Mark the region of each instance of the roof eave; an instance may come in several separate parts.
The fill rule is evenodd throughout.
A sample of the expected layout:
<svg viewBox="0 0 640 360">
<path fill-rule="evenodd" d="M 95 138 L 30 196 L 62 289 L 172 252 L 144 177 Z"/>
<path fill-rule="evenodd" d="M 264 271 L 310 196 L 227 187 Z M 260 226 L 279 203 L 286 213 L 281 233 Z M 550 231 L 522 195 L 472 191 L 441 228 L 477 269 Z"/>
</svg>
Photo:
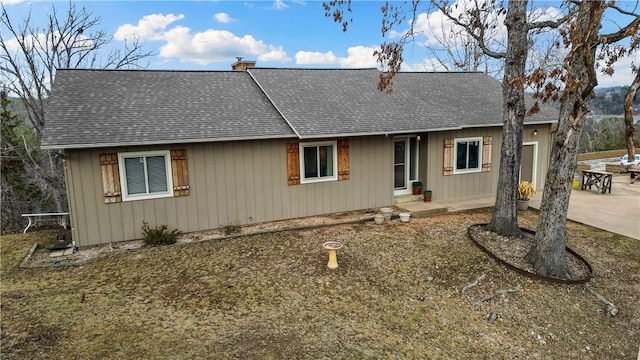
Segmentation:
<svg viewBox="0 0 640 360">
<path fill-rule="evenodd" d="M 260 140 L 278 139 L 297 138 L 296 134 L 291 134 L 289 135 L 261 136 L 249 137 L 236 137 L 214 138 L 181 139 L 177 140 L 142 141 L 132 142 L 97 143 L 87 144 L 73 144 L 55 145 L 57 144 L 42 145 L 40 149 L 49 150 L 83 149 L 114 147 L 136 146 L 165 145 L 176 144 L 199 143 L 220 142 L 237 141 Z"/>
<path fill-rule="evenodd" d="M 492 124 L 480 124 L 466 125 L 462 125 L 461 128 L 469 128 L 490 127 L 501 127 L 505 124 L 501 123 L 496 123 Z M 557 122 L 557 120 L 541 120 L 537 121 L 525 121 L 524 125 L 535 125 L 548 124 L 552 124 Z"/>
</svg>

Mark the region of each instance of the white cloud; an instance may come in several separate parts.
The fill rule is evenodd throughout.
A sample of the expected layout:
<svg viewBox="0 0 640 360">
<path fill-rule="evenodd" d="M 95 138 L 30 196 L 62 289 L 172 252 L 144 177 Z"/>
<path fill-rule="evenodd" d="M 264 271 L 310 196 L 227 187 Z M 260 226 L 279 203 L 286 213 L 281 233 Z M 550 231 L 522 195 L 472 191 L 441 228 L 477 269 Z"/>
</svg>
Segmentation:
<svg viewBox="0 0 640 360">
<path fill-rule="evenodd" d="M 559 19 L 563 15 L 560 10 L 554 7 L 549 7 L 545 8 L 539 8 L 535 9 L 528 14 L 528 18 L 529 22 L 533 22 L 552 21 Z"/>
<path fill-rule="evenodd" d="M 272 6 L 275 10 L 276 9 L 280 10 L 285 9 L 289 7 L 283 0 L 275 0 Z"/>
<path fill-rule="evenodd" d="M 373 68 L 377 67 L 376 59 L 374 58 L 373 53 L 377 48 L 374 47 L 358 46 L 347 48 L 347 57 L 338 57 L 331 51 L 324 53 L 318 52 L 300 51 L 296 53 L 295 57 L 297 65 L 323 64 L 321 65 L 337 64 L 342 68 Z"/>
<path fill-rule="evenodd" d="M 614 65 L 615 72 L 612 76 L 604 75 L 599 71 L 597 72 L 598 80 L 598 87 L 621 86 L 629 86 L 635 75 L 631 71 L 632 62 L 636 67 L 640 66 L 640 52 L 636 52 L 631 56 L 620 58 Z M 604 64 L 600 63 L 600 67 Z"/>
<path fill-rule="evenodd" d="M 163 40 L 163 32 L 171 23 L 185 18 L 183 14 L 178 15 L 170 14 L 166 15 L 158 14 L 153 14 L 151 15 L 147 15 L 138 21 L 137 25 L 126 24 L 119 27 L 114 34 L 114 39 L 123 41 L 128 39 L 130 40 L 136 37 L 141 40 Z"/>
<path fill-rule="evenodd" d="M 347 50 L 348 56 L 345 58 L 340 58 L 339 62 L 342 68 L 358 68 L 377 67 L 376 59 L 373 54 L 377 47 L 355 46 L 357 47 L 351 47 Z"/>
<path fill-rule="evenodd" d="M 13 5 L 18 4 L 24 2 L 24 0 L 1 0 L 3 1 L 0 1 L 1 4 L 6 6 L 9 5 Z"/>
<path fill-rule="evenodd" d="M 231 21 L 235 21 L 226 13 L 222 12 L 223 13 L 218 13 L 214 15 L 214 19 L 220 23 L 230 23 Z"/>
<path fill-rule="evenodd" d="M 450 71 L 446 67 L 439 63 L 438 59 L 432 58 L 428 58 L 430 59 L 425 59 L 421 62 L 412 64 L 404 63 L 401 66 L 401 71 L 424 72 L 446 71 Z"/>
<path fill-rule="evenodd" d="M 266 44 L 250 35 L 238 36 L 229 31 L 223 30 L 208 29 L 200 32 L 193 32 L 190 28 L 180 25 L 168 26 L 177 21 L 183 19 L 185 15 L 161 14 L 146 15 L 135 25 L 127 24 L 119 27 L 114 36 L 119 41 L 137 36 L 141 40 L 165 41 L 165 44 L 160 47 L 159 56 L 165 59 L 175 58 L 184 63 L 194 63 L 202 65 L 206 65 L 216 62 L 230 62 L 237 56 L 254 56 L 260 61 L 279 61 L 284 62 L 290 60 L 282 47 Z M 225 12 L 214 15 L 217 20 L 232 20 Z"/>
<path fill-rule="evenodd" d="M 252 55 L 263 61 L 287 61 L 286 53 L 282 48 L 266 44 L 250 35 L 239 37 L 226 30 L 214 30 L 210 29 L 203 32 L 193 33 L 186 27 L 178 26 L 166 32 L 163 39 L 168 42 L 161 47 L 159 55 L 165 58 L 177 58 L 182 62 L 192 62 L 205 65 L 215 62 L 229 61 L 236 56 L 247 55 Z"/>
<path fill-rule="evenodd" d="M 52 49 L 52 44 L 59 42 L 61 38 L 65 38 L 62 42 L 69 46 L 71 46 L 76 50 L 90 50 L 94 45 L 93 39 L 85 35 L 73 34 L 67 33 L 63 34 L 56 30 L 55 32 L 47 34 L 43 33 L 31 34 L 24 37 L 21 41 L 24 46 L 28 49 L 35 49 L 40 52 L 47 51 Z M 18 56 L 23 57 L 24 52 L 17 38 L 13 37 L 5 42 L 7 50 L 14 53 Z M 74 59 L 78 56 L 77 54 Z"/>
<path fill-rule="evenodd" d="M 463 28 L 455 24 L 445 15 L 439 11 L 435 11 L 431 13 L 422 13 L 418 15 L 414 24 L 414 31 L 418 33 L 425 38 L 423 43 L 428 46 L 441 46 L 444 44 L 455 47 L 463 47 L 468 40 Z M 487 29 L 487 44 L 491 47 L 506 43 L 506 37 L 507 31 L 505 26 L 503 26 L 505 14 L 498 15 L 495 11 L 488 14 L 485 21 L 488 24 L 494 24 L 498 26 L 494 29 Z M 450 15 L 455 18 L 461 18 L 464 23 L 467 11 L 476 7 L 476 3 L 467 1 L 456 1 L 451 7 L 451 11 Z M 394 33 L 397 37 L 399 33 Z"/>
<path fill-rule="evenodd" d="M 291 60 L 288 58 L 286 53 L 281 46 L 279 47 L 275 47 L 270 45 L 268 46 L 269 52 L 259 54 L 257 58 L 259 62 L 274 62 L 276 61 L 283 62 Z"/>
<path fill-rule="evenodd" d="M 324 53 L 318 52 L 298 51 L 295 56 L 296 64 L 302 65 L 313 64 L 334 64 L 338 63 L 338 59 L 331 51 Z"/>
</svg>

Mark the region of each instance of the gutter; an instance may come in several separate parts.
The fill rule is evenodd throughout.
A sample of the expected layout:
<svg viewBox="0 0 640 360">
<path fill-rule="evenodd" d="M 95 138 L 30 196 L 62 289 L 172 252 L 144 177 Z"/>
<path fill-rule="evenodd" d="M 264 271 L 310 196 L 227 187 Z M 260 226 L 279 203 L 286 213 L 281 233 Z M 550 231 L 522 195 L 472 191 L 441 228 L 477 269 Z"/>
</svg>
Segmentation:
<svg viewBox="0 0 640 360">
<path fill-rule="evenodd" d="M 304 136 L 298 133 L 276 106 L 276 109 L 282 116 L 295 134 L 296 135 L 285 135 L 245 137 L 205 138 L 177 140 L 173 139 L 154 141 L 144 141 L 132 143 L 94 143 L 80 144 L 58 145 L 44 145 L 40 148 L 46 150 L 69 149 L 85 149 L 101 147 L 116 147 L 129 146 L 152 145 L 160 145 L 217 142 L 259 140 L 284 139 L 296 137 L 301 140 L 324 139 L 332 137 L 351 137 L 393 135 L 412 133 L 422 133 L 461 130 L 467 128 L 496 127 L 502 127 L 503 123 L 497 124 L 490 124 L 468 125 L 438 128 L 413 129 L 390 131 L 379 131 L 371 132 L 349 133 L 324 134 Z M 537 121 L 535 122 L 526 122 L 524 125 L 552 124 L 556 121 Z"/>
<path fill-rule="evenodd" d="M 47 150 L 68 149 L 84 149 L 104 147 L 118 147 L 129 146 L 152 145 L 184 144 L 189 143 L 201 143 L 220 142 L 237 141 L 258 140 L 281 139 L 293 138 L 293 135 L 282 135 L 270 136 L 264 135 L 266 136 L 246 137 L 209 138 L 187 139 L 173 139 L 152 141 L 140 141 L 133 143 L 116 142 L 112 143 L 93 143 L 79 144 L 57 145 L 42 145 L 41 149 Z"/>
<path fill-rule="evenodd" d="M 534 121 L 524 122 L 523 125 L 535 125 L 550 124 L 557 123 L 557 120 L 542 120 L 538 121 Z M 486 124 L 468 125 L 464 125 L 460 127 L 462 128 L 468 128 L 489 127 L 501 127 L 504 125 L 501 123 L 499 124 Z"/>
<path fill-rule="evenodd" d="M 379 131 L 374 132 L 352 133 L 322 134 L 317 135 L 301 136 L 300 139 L 316 139 L 332 137 L 356 137 L 365 136 L 394 135 L 412 133 L 424 133 L 433 132 L 450 131 L 461 130 L 467 128 L 496 127 L 503 127 L 502 123 L 497 124 L 464 125 L 449 127 L 437 128 L 413 129 L 390 131 L 383 132 Z M 552 124 L 557 121 L 545 121 L 527 122 L 523 125 L 529 125 Z"/>
</svg>

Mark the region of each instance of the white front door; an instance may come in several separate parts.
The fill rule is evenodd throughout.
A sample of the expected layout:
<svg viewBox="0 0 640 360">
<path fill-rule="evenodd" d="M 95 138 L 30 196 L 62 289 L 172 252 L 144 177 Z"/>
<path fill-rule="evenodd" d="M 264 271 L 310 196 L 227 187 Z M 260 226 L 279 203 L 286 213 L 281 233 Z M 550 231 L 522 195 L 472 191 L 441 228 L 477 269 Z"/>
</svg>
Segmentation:
<svg viewBox="0 0 640 360">
<path fill-rule="evenodd" d="M 418 143 L 415 136 L 408 136 L 406 137 L 398 137 L 394 139 L 394 195 L 404 195 L 412 193 L 412 182 L 417 180 L 418 168 Z"/>
</svg>

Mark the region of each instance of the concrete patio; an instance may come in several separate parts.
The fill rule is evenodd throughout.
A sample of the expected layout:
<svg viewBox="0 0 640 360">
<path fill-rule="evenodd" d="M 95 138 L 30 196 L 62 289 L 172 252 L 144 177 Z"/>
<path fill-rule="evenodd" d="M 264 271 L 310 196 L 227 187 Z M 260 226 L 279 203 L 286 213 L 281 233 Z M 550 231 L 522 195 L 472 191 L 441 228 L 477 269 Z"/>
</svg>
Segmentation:
<svg viewBox="0 0 640 360">
<path fill-rule="evenodd" d="M 612 188 L 611 193 L 599 194 L 594 190 L 573 190 L 570 199 L 568 214 L 570 220 L 636 239 L 640 240 L 640 181 L 630 185 L 630 178 L 626 175 L 614 175 L 612 181 Z M 412 202 L 396 204 L 396 206 L 410 212 L 416 217 L 431 216 L 448 212 L 452 212 L 489 207 L 493 207 L 495 203 L 495 197 L 491 196 L 464 201 L 438 202 Z M 543 191 L 539 191 L 531 200 L 530 207 L 539 209 Z"/>
</svg>

